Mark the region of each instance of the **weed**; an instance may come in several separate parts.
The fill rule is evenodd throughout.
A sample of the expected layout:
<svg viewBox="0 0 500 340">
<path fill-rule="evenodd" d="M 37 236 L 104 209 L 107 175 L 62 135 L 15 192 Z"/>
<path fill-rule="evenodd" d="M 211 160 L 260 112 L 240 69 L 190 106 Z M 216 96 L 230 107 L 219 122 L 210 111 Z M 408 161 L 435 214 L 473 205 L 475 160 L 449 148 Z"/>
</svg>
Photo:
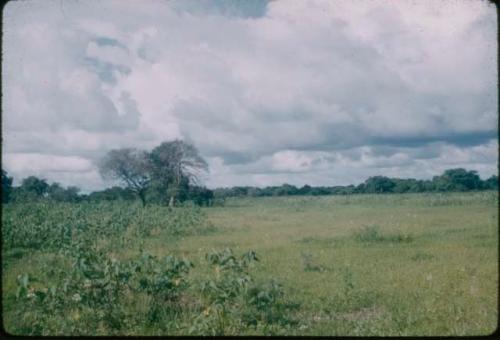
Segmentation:
<svg viewBox="0 0 500 340">
<path fill-rule="evenodd" d="M 425 261 L 434 259 L 435 257 L 434 255 L 422 252 L 419 252 L 417 253 L 411 257 L 411 260 L 416 261 Z"/>
<path fill-rule="evenodd" d="M 385 235 L 380 232 L 380 228 L 376 225 L 372 225 L 363 227 L 358 231 L 354 233 L 354 240 L 364 243 L 380 243 L 384 242 L 395 243 L 411 243 L 414 239 L 413 235 L 399 232 L 392 234 L 385 234 Z"/>
<path fill-rule="evenodd" d="M 361 228 L 362 229 L 354 233 L 354 238 L 358 241 L 366 243 L 371 242 L 381 242 L 385 240 L 383 236 L 381 234 L 378 226 L 374 225 L 370 225 L 372 226 L 365 226 Z"/>
<path fill-rule="evenodd" d="M 352 272 L 349 267 L 345 267 L 343 273 L 343 279 L 345 291 L 348 296 L 354 289 L 353 277 Z"/>
<path fill-rule="evenodd" d="M 195 319 L 193 325 L 190 329 L 191 334 L 206 334 L 219 335 L 236 334 L 243 329 L 250 326 L 258 328 L 276 325 L 286 326 L 297 322 L 287 316 L 287 311 L 291 308 L 297 307 L 297 304 L 289 303 L 285 300 L 282 285 L 273 280 L 262 284 L 256 284 L 248 271 L 253 263 L 258 260 L 255 252 L 250 251 L 238 257 L 234 255 L 231 249 L 227 248 L 220 252 L 212 251 L 206 255 L 206 260 L 214 269 L 214 277 L 202 283 L 201 290 L 204 301 L 203 313 Z"/>
<path fill-rule="evenodd" d="M 301 254 L 303 265 L 303 270 L 307 272 L 323 272 L 327 270 L 324 266 L 316 264 L 312 254 L 301 252 Z"/>
</svg>

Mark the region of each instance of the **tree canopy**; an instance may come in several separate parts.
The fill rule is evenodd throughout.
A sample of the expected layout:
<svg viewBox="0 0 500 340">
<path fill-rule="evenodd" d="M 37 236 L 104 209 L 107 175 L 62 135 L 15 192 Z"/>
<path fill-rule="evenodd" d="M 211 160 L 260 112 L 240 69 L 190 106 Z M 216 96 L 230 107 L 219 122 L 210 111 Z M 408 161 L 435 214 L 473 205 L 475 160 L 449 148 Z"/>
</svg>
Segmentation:
<svg viewBox="0 0 500 340">
<path fill-rule="evenodd" d="M 197 184 L 201 173 L 208 170 L 208 166 L 206 162 L 200 155 L 197 149 L 192 145 L 180 140 L 175 140 L 170 142 L 164 142 L 152 150 L 150 154 L 150 159 L 152 167 L 152 176 L 158 189 L 170 197 L 169 205 L 173 205 L 176 198 L 180 193 L 182 184 Z"/>
<path fill-rule="evenodd" d="M 207 163 L 200 155 L 194 146 L 179 140 L 164 142 L 150 152 L 129 148 L 110 150 L 99 164 L 101 175 L 105 178 L 119 179 L 128 189 L 138 195 L 145 206 L 148 192 L 165 203 L 170 197 L 169 205 L 173 205 L 175 200 L 183 200 L 190 184 L 197 184 L 200 173 L 208 169 Z"/>
<path fill-rule="evenodd" d="M 374 176 L 357 185 L 337 186 L 315 186 L 305 185 L 299 188 L 290 184 L 262 188 L 247 186 L 236 186 L 229 188 L 219 188 L 212 190 L 200 186 L 195 178 L 200 172 L 206 169 L 206 163 L 196 151 L 190 150 L 187 154 L 195 160 L 186 161 L 189 157 L 184 158 L 178 154 L 174 157 L 166 156 L 170 151 L 181 152 L 177 148 L 181 143 L 168 144 L 162 143 L 163 147 L 154 149 L 157 159 L 153 161 L 150 153 L 133 149 L 114 150 L 107 154 L 101 164 L 103 173 L 112 178 L 120 179 L 125 188 L 116 186 L 87 194 L 80 194 L 79 188 L 72 186 L 65 188 L 58 183 L 48 184 L 46 180 L 33 176 L 23 179 L 19 187 L 12 187 L 13 179 L 2 169 L 2 202 L 16 201 L 27 202 L 43 199 L 68 202 L 114 200 L 134 200 L 138 195 L 144 205 L 147 200 L 151 202 L 167 204 L 173 197 L 178 203 L 190 200 L 196 204 L 209 206 L 228 197 L 239 196 L 260 197 L 265 196 L 316 195 L 341 195 L 367 193 L 383 194 L 400 193 L 499 190 L 498 175 L 493 175 L 485 180 L 481 179 L 476 171 L 459 168 L 446 170 L 439 176 L 434 176 L 432 180 L 420 180 L 412 178 L 391 178 L 384 176 Z M 169 162 L 176 162 L 181 174 L 177 180 L 171 169 L 177 168 Z M 192 168 L 186 167 L 195 164 Z"/>
<path fill-rule="evenodd" d="M 125 149 L 112 150 L 106 154 L 99 164 L 99 168 L 101 175 L 105 178 L 110 178 L 119 180 L 124 184 L 132 191 L 139 196 L 143 205 L 146 205 L 146 192 L 151 181 L 151 168 L 148 153 L 134 148 L 123 148 Z"/>
</svg>

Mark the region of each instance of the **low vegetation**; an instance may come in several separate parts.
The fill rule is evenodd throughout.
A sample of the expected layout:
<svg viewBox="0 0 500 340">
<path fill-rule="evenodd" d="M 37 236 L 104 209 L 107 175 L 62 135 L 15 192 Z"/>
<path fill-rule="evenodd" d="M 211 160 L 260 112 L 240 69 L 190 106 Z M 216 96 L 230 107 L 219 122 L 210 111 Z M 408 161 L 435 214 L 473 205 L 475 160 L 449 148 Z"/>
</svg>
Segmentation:
<svg viewBox="0 0 500 340">
<path fill-rule="evenodd" d="M 498 315 L 498 192 L 487 191 L 474 193 L 229 198 L 224 207 L 201 208 L 196 206 L 174 207 L 150 204 L 143 208 L 140 202 L 63 203 L 44 200 L 36 203 L 8 203 L 2 207 L 2 289 L 4 327 L 9 333 L 24 335 L 386 335 L 485 335 L 495 331 Z"/>
<path fill-rule="evenodd" d="M 357 241 L 366 243 L 390 242 L 395 243 L 409 243 L 413 241 L 413 235 L 399 232 L 385 235 L 380 232 L 380 228 L 375 225 L 371 226 L 365 226 L 358 231 L 354 233 L 354 237 Z"/>
</svg>

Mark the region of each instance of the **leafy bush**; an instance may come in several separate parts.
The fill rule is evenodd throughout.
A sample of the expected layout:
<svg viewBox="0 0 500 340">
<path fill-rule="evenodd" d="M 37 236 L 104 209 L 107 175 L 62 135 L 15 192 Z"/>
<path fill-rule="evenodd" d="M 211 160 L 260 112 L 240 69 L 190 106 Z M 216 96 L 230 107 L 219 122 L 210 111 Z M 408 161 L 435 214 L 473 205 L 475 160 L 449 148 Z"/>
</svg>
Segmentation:
<svg viewBox="0 0 500 340">
<path fill-rule="evenodd" d="M 271 335 L 293 323 L 286 312 L 294 305 L 286 302 L 282 286 L 273 281 L 256 284 L 251 274 L 252 265 L 259 261 L 254 251 L 236 256 L 231 249 L 206 253 L 206 265 L 213 269 L 212 275 L 199 285 L 192 285 L 187 278 L 193 266 L 190 261 L 170 255 L 161 260 L 143 251 L 144 239 L 153 236 L 184 236 L 209 232 L 215 228 L 207 221 L 204 211 L 197 206 L 172 208 L 152 205 L 142 208 L 139 204 L 127 205 L 117 202 L 83 202 L 78 205 L 43 201 L 30 204 L 10 204 L 2 216 L 2 233 L 4 253 L 11 261 L 35 250 L 43 256 L 50 256 L 51 262 L 42 263 L 43 278 L 35 278 L 30 272 L 18 276 L 16 293 L 6 297 L 12 300 L 16 310 L 10 313 L 17 320 L 11 333 L 27 335 L 117 335 L 159 332 L 210 334 L 238 334 L 252 328 Z M 121 248 L 141 244 L 139 256 L 123 259 L 115 258 Z"/>
<path fill-rule="evenodd" d="M 238 256 L 234 255 L 231 249 L 206 254 L 206 261 L 213 269 L 213 276 L 198 285 L 192 285 L 187 277 L 193 267 L 190 261 L 170 255 L 161 260 L 145 252 L 133 259 L 119 261 L 91 244 L 79 243 L 73 252 L 65 251 L 70 264 L 70 271 L 59 266 L 48 271 L 51 278 L 51 282 L 40 282 L 27 273 L 18 276 L 16 298 L 18 305 L 16 316 L 19 321 L 15 333 L 27 335 L 69 335 L 126 334 L 142 327 L 153 327 L 167 331 L 174 327 L 191 333 L 209 335 L 238 334 L 253 327 L 262 330 L 267 334 L 274 334 L 297 322 L 289 317 L 289 311 L 299 306 L 286 300 L 283 287 L 274 280 L 256 284 L 250 274 L 250 268 L 258 259 L 254 251 L 250 251 Z M 146 308 L 137 313 L 145 303 Z"/>
<path fill-rule="evenodd" d="M 360 229 L 354 233 L 354 239 L 360 242 L 365 243 L 378 243 L 382 242 L 397 243 L 408 243 L 412 242 L 414 238 L 411 234 L 407 234 L 399 232 L 392 234 L 382 234 L 379 227 L 375 225 L 365 226 Z"/>
<path fill-rule="evenodd" d="M 144 254 L 137 259 L 121 262 L 102 253 L 90 251 L 75 258 L 70 272 L 59 271 L 56 276 L 57 282 L 51 285 L 35 288 L 30 285 L 28 274 L 18 276 L 18 288 L 16 296 L 22 303 L 18 314 L 21 321 L 21 333 L 30 335 L 85 334 L 94 334 L 95 329 L 102 327 L 112 333 L 122 332 L 135 324 L 158 321 L 162 309 L 179 308 L 178 299 L 189 285 L 186 277 L 192 265 L 189 261 L 172 256 L 168 256 L 162 261 L 148 254 Z M 145 316 L 139 315 L 127 307 L 134 298 L 140 297 L 142 292 L 151 297 L 152 302 Z M 74 316 L 67 318 L 68 314 Z"/>
<path fill-rule="evenodd" d="M 289 310 L 298 308 L 299 304 L 287 301 L 284 293 L 283 286 L 274 280 L 269 281 L 259 285 L 255 285 L 249 289 L 246 297 L 247 301 L 247 311 L 242 314 L 244 323 L 257 326 L 259 323 L 268 324 L 277 324 L 283 326 L 295 324 L 299 322 L 289 317 Z"/>
<path fill-rule="evenodd" d="M 193 325 L 190 329 L 190 334 L 205 334 L 216 335 L 239 334 L 244 329 L 251 327 L 263 329 L 265 333 L 272 333 L 281 327 L 296 323 L 286 314 L 290 309 L 299 306 L 285 301 L 284 292 L 282 286 L 273 280 L 260 284 L 256 284 L 250 274 L 249 269 L 258 259 L 254 251 L 250 251 L 238 257 L 234 255 L 231 249 L 227 248 L 220 252 L 214 251 L 206 255 L 206 260 L 214 269 L 214 277 L 201 283 L 201 289 L 204 305 L 202 313 L 194 319 Z"/>
</svg>

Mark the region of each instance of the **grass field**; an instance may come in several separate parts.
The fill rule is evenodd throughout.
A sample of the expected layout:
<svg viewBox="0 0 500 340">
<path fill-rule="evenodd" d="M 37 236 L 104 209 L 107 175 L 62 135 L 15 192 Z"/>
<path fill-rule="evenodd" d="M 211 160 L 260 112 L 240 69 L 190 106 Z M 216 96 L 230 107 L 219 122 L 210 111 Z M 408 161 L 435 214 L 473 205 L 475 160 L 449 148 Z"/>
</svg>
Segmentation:
<svg viewBox="0 0 500 340">
<path fill-rule="evenodd" d="M 498 192 L 479 193 L 272 197 L 229 199 L 224 207 L 195 209 L 151 207 L 142 210 L 138 204 L 128 208 L 125 203 L 79 206 L 70 204 L 32 208 L 6 205 L 2 215 L 3 257 L 2 268 L 4 329 L 13 334 L 277 334 L 300 335 L 488 335 L 496 329 L 498 316 Z M 187 259 L 194 265 L 187 274 L 180 269 L 169 269 L 174 283 L 165 303 L 157 304 L 167 288 L 140 294 L 131 288 L 125 288 L 119 275 L 113 277 L 116 291 L 123 290 L 123 294 L 103 295 L 96 302 L 83 293 L 75 294 L 90 281 L 79 281 L 72 276 L 68 296 L 54 287 L 52 301 L 48 298 L 51 285 L 59 287 L 76 263 L 71 261 L 76 246 L 101 252 L 123 264 L 122 269 L 143 250 L 159 258 L 169 255 Z M 249 250 L 254 250 L 259 261 L 247 266 L 243 259 L 228 270 L 220 254 L 207 260 L 206 253 L 231 248 L 236 258 Z M 55 243 L 42 238 L 56 224 L 64 231 L 63 223 L 89 225 L 81 228 L 80 235 L 90 243 L 80 242 L 74 233 L 66 239 L 54 234 Z M 99 316 L 101 306 L 104 310 L 119 309 L 121 314 Z M 281 284 L 281 289 L 265 288 L 270 278 Z M 30 228 L 39 228 L 36 238 L 29 244 Z M 68 253 L 62 252 L 57 240 L 68 243 Z M 247 296 L 253 288 L 263 292 L 251 298 Z M 238 275 L 252 278 L 247 285 Z M 202 283 L 211 279 L 213 289 Z M 24 234 L 16 234 L 15 228 L 23 229 Z M 106 262 L 111 269 L 118 265 Z"/>
</svg>

